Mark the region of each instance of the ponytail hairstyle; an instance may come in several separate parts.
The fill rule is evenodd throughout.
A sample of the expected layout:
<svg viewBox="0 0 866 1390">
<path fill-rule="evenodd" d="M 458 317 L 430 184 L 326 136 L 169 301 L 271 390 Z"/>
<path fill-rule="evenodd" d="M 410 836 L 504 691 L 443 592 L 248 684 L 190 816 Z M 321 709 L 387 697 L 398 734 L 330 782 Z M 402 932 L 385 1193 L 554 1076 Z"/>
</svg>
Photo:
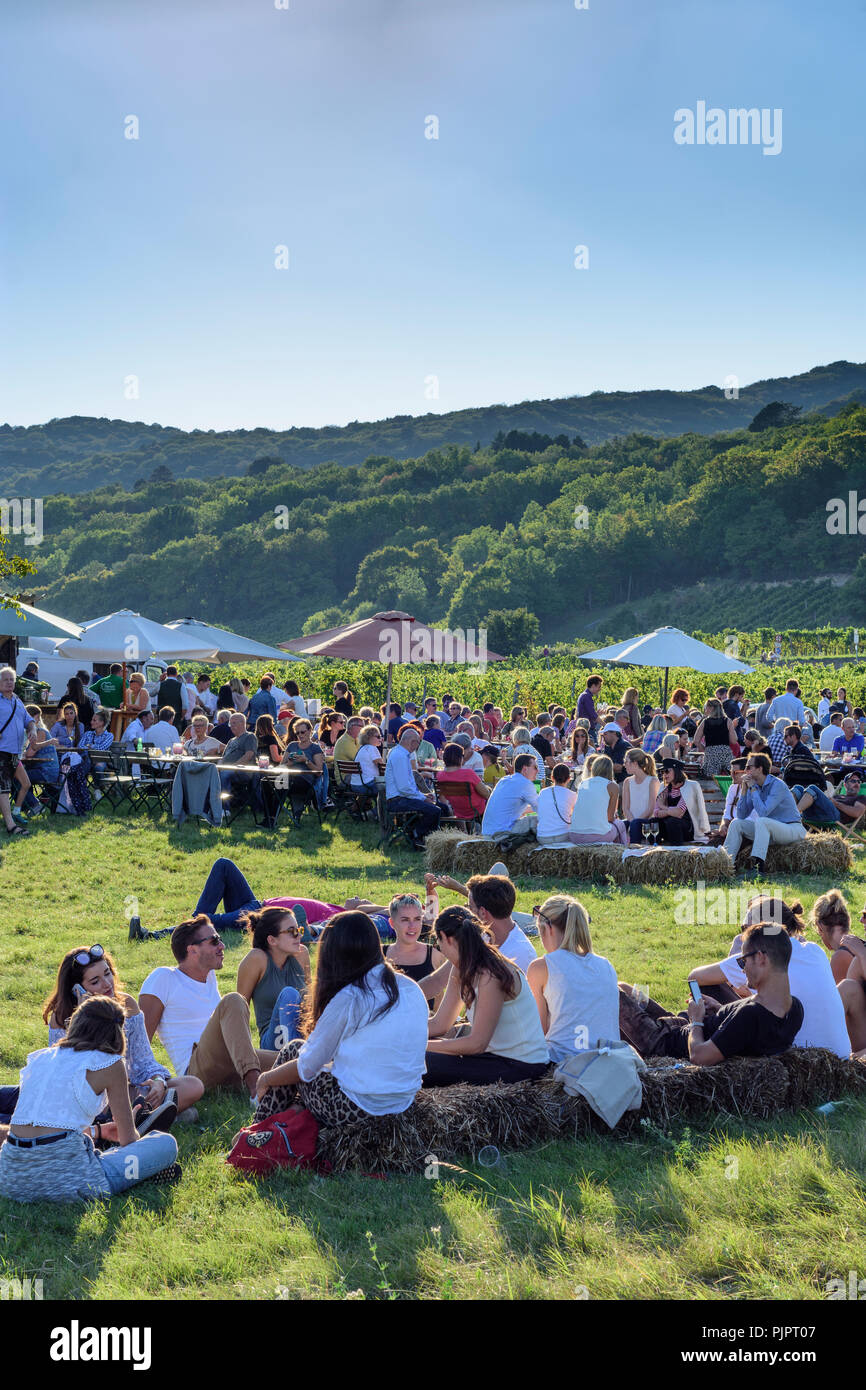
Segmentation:
<svg viewBox="0 0 866 1390">
<path fill-rule="evenodd" d="M 624 764 L 634 763 L 648 776 L 652 776 L 656 775 L 656 766 L 654 758 L 643 750 L 638 748 L 634 748 L 625 755 Z"/>
<path fill-rule="evenodd" d="M 307 994 L 303 1024 L 305 1035 L 309 1034 L 332 999 L 343 989 L 353 988 L 372 998 L 372 988 L 368 978 L 370 971 L 382 966 L 381 982 L 388 998 L 366 1022 L 372 1022 L 386 1015 L 398 1002 L 399 990 L 394 969 L 383 955 L 381 941 L 376 926 L 366 913 L 358 911 L 343 911 L 335 915 L 325 926 L 318 940 L 317 965 L 314 989 Z"/>
<path fill-rule="evenodd" d="M 542 905 L 539 914 L 564 933 L 559 947 L 582 957 L 593 952 L 590 931 L 590 916 L 583 904 L 576 899 L 566 895 L 552 895 Z"/>
<path fill-rule="evenodd" d="M 514 999 L 518 992 L 518 979 L 514 969 L 494 945 L 489 944 L 482 934 L 484 929 L 481 921 L 464 907 L 456 906 L 446 909 L 437 916 L 433 931 L 439 936 L 445 936 L 456 943 L 458 951 L 457 971 L 460 983 L 460 996 L 468 1009 L 475 1002 L 478 977 L 485 973 L 491 976 L 501 988 L 506 1000 Z"/>
<path fill-rule="evenodd" d="M 284 907 L 271 906 L 247 913 L 239 919 L 239 924 L 245 933 L 250 936 L 252 947 L 269 953 L 269 937 L 277 937 L 283 917 L 291 918 L 293 925 L 298 926 L 293 911 Z"/>
</svg>

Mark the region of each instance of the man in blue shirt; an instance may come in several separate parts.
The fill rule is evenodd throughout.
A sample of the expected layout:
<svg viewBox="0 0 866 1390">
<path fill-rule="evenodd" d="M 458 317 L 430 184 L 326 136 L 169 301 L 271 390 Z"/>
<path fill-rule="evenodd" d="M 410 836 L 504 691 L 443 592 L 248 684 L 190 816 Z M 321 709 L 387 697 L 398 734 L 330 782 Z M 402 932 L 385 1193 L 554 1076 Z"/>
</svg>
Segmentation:
<svg viewBox="0 0 866 1390">
<path fill-rule="evenodd" d="M 754 842 L 749 864 L 750 869 L 764 870 L 769 843 L 788 844 L 805 838 L 806 833 L 793 794 L 781 779 L 771 775 L 771 760 L 767 754 L 759 753 L 749 757 L 741 786 L 741 793 L 723 847 L 735 861 L 744 839 Z M 748 819 L 753 810 L 757 812 L 756 818 Z"/>
<path fill-rule="evenodd" d="M 414 812 L 420 819 L 410 832 L 414 849 L 423 849 L 426 836 L 438 828 L 442 813 L 433 796 L 420 790 L 415 781 L 412 755 L 416 752 L 421 740 L 416 729 L 406 729 L 388 756 L 385 772 L 385 792 L 387 809 L 391 812 Z"/>
<path fill-rule="evenodd" d="M 247 713 L 247 725 L 251 732 L 255 730 L 256 721 L 260 715 L 269 715 L 273 720 L 277 719 L 279 712 L 276 700 L 271 692 L 273 681 L 269 676 L 263 675 L 260 681 L 260 687 L 250 700 Z"/>
<path fill-rule="evenodd" d="M 538 796 L 534 784 L 537 773 L 537 765 L 535 757 L 529 754 L 521 754 L 516 758 L 514 773 L 499 780 L 487 802 L 482 821 L 482 834 L 496 839 L 509 835 L 526 835 L 534 828 L 537 820 Z"/>
<path fill-rule="evenodd" d="M 863 754 L 864 744 L 864 737 L 856 732 L 856 724 L 852 718 L 848 717 L 843 719 L 841 724 L 842 734 L 834 740 L 832 752 L 837 753 L 855 753 L 858 757 Z"/>
<path fill-rule="evenodd" d="M 805 708 L 803 702 L 797 695 L 798 683 L 796 679 L 787 680 L 785 693 L 777 696 L 772 700 L 766 713 L 766 719 L 773 723 L 780 718 L 786 718 L 799 725 L 803 724 L 805 716 Z"/>
</svg>

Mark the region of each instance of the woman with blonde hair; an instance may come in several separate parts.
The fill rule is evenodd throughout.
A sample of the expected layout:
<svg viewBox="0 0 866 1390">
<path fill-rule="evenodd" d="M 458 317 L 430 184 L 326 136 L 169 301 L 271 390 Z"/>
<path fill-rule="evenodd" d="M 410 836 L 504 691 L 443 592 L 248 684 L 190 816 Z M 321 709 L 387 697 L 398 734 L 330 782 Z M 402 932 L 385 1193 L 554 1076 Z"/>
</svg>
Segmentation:
<svg viewBox="0 0 866 1390">
<path fill-rule="evenodd" d="M 625 755 L 624 764 L 627 775 L 622 785 L 623 818 L 628 827 L 630 844 L 641 844 L 644 822 L 653 818 L 653 809 L 660 790 L 660 784 L 654 759 L 641 749 L 632 749 Z"/>
<path fill-rule="evenodd" d="M 383 735 L 378 725 L 371 722 L 363 728 L 358 736 L 358 752 L 356 760 L 360 768 L 360 774 L 352 773 L 349 785 L 357 789 L 366 788 L 376 791 L 376 779 L 384 776 L 385 763 L 382 754 Z"/>
<path fill-rule="evenodd" d="M 639 696 L 636 687 L 630 687 L 624 691 L 622 699 L 622 711 L 628 715 L 629 725 L 625 736 L 637 739 L 642 739 L 644 732 L 638 702 Z"/>
<path fill-rule="evenodd" d="M 841 942 L 851 929 L 850 913 L 844 896 L 839 889 L 834 888 L 816 899 L 811 910 L 810 921 L 825 948 L 830 954 L 830 963 L 835 983 L 839 985 L 846 977 L 854 958 L 853 952 Z"/>
<path fill-rule="evenodd" d="M 528 964 L 527 978 L 537 1006 L 551 1058 L 556 1064 L 577 1052 L 595 1048 L 602 1042 L 620 1040 L 619 1017 L 619 994 L 616 970 L 607 959 L 593 953 L 588 912 L 581 902 L 570 896 L 556 894 L 532 909 L 545 955 Z"/>
<path fill-rule="evenodd" d="M 616 817 L 620 788 L 613 778 L 613 763 L 610 757 L 600 754 L 586 760 L 583 776 L 577 788 L 577 797 L 572 814 L 570 828 L 562 838 L 576 844 L 629 843 L 625 822 Z"/>
<path fill-rule="evenodd" d="M 655 753 L 662 743 L 669 726 L 669 722 L 665 715 L 660 714 L 653 717 L 647 730 L 643 735 L 642 744 L 643 751 L 649 754 Z"/>
<path fill-rule="evenodd" d="M 136 716 L 151 708 L 151 698 L 146 688 L 144 674 L 139 671 L 133 671 L 128 678 L 126 698 L 122 708 L 123 713 Z"/>
</svg>

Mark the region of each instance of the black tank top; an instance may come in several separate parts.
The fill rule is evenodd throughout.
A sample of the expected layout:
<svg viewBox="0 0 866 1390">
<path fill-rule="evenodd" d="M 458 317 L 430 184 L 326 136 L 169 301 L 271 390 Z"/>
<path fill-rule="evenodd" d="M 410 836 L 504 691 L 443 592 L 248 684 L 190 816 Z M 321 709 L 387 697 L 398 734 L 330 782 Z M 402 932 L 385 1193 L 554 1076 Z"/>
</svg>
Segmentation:
<svg viewBox="0 0 866 1390">
<path fill-rule="evenodd" d="M 423 962 L 413 965 L 402 965 L 395 962 L 389 957 L 390 962 L 396 970 L 417 982 L 422 980 L 433 973 L 432 956 L 433 946 L 429 943 L 426 948 L 426 955 Z M 431 998 L 428 1002 L 430 1012 L 434 1010 L 434 1002 Z"/>
<path fill-rule="evenodd" d="M 704 726 L 704 737 L 706 747 L 725 746 L 730 742 L 727 719 L 715 717 L 706 719 Z"/>
</svg>

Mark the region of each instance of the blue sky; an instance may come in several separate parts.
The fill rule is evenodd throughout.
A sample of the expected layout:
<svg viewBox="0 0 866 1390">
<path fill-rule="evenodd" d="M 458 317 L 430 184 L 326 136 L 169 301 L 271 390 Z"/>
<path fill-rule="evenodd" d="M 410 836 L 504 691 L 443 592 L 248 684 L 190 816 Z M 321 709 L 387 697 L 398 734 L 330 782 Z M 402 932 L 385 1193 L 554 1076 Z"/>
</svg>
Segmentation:
<svg viewBox="0 0 866 1390">
<path fill-rule="evenodd" d="M 588 11 L 563 0 L 292 0 L 286 12 L 269 0 L 5 1 L 0 109 L 5 135 L 0 163 L 0 420 L 23 425 L 72 414 L 139 419 L 190 428 L 316 425 L 616 389 L 687 388 L 798 372 L 835 359 L 863 360 L 866 118 L 862 74 L 866 4 L 753 0 L 589 0 Z M 674 112 L 703 100 L 710 106 L 783 109 L 783 151 L 773 158 L 754 146 L 679 146 L 673 140 Z M 575 245 L 589 246 L 589 269 L 573 268 Z M 289 270 L 273 268 L 277 245 L 289 246 Z M 128 115 L 140 119 L 140 139 L 123 138 Z M 424 138 L 428 115 L 439 117 L 439 140 Z M 123 396 L 128 376 L 138 377 L 139 399 Z M 425 396 L 425 381 L 436 376 L 439 399 Z"/>
</svg>

